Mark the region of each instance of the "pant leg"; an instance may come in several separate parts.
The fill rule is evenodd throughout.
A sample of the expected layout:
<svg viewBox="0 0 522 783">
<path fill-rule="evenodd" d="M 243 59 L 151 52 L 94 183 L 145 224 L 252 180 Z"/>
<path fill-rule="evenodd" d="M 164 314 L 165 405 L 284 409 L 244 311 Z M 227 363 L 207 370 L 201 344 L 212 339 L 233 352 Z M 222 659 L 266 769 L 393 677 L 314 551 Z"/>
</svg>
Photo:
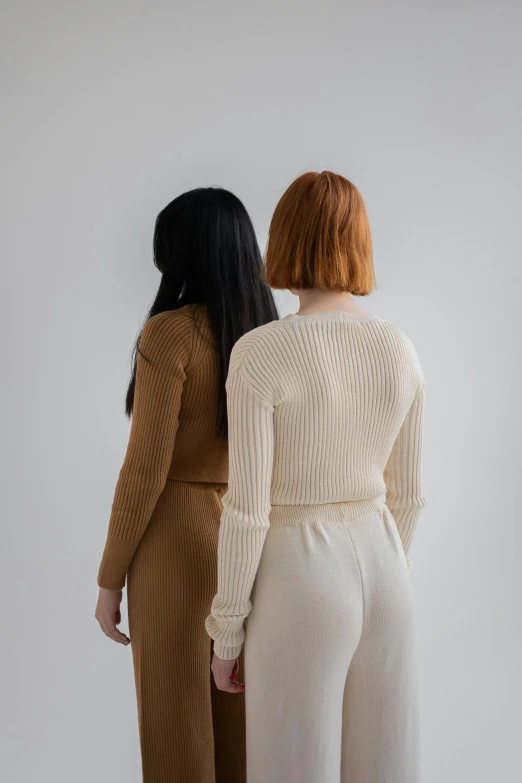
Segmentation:
<svg viewBox="0 0 522 783">
<path fill-rule="evenodd" d="M 364 602 L 364 618 L 361 639 L 349 669 L 344 694 L 342 762 L 341 783 L 418 783 L 418 731 L 416 677 L 414 659 L 412 597 L 406 560 L 394 520 L 386 509 L 384 514 L 352 522 L 349 527 L 360 564 Z"/>
<path fill-rule="evenodd" d="M 143 781 L 147 783 L 171 783 L 178 780 L 193 780 L 199 783 L 215 783 L 214 770 L 214 754 L 210 680 L 208 676 L 210 664 L 210 644 L 206 656 L 203 639 L 191 640 L 190 635 L 185 635 L 185 642 L 195 641 L 200 643 L 196 655 L 176 643 L 175 632 L 169 640 L 167 632 L 176 630 L 162 618 L 165 635 L 159 640 L 156 633 L 158 617 L 149 614 L 150 623 L 144 622 L 137 633 L 135 623 L 130 623 L 137 694 Z"/>
<path fill-rule="evenodd" d="M 217 545 L 222 491 L 215 487 L 181 482 L 168 482 L 130 568 L 128 582 L 129 624 L 136 680 L 144 783 L 175 783 L 185 781 L 194 783 L 245 783 L 244 758 L 230 756 L 225 767 L 228 778 L 216 775 L 216 760 L 224 755 L 214 740 L 214 717 L 211 676 L 211 643 L 204 626 L 216 588 L 217 574 Z M 244 717 L 241 693 L 236 703 L 222 704 L 216 742 L 228 744 L 244 742 Z"/>
<path fill-rule="evenodd" d="M 253 609 L 247 621 L 245 651 L 247 746 L 247 783 L 340 783 L 343 691 L 350 662 L 359 641 L 362 624 L 361 582 L 356 558 L 346 526 L 326 524 L 271 527 L 266 538 L 252 597 Z"/>
</svg>

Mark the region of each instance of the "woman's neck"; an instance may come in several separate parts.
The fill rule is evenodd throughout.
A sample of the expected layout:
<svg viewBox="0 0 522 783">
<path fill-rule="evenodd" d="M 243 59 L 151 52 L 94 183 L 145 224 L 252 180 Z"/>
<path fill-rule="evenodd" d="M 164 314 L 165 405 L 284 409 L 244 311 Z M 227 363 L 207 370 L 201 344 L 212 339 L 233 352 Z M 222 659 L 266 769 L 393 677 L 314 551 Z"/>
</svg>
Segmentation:
<svg viewBox="0 0 522 783">
<path fill-rule="evenodd" d="M 351 313 L 369 314 L 363 308 L 359 306 L 353 296 L 348 292 L 313 289 L 302 289 L 294 292 L 299 296 L 300 306 L 297 315 L 303 315 L 333 311 L 343 311 Z"/>
</svg>

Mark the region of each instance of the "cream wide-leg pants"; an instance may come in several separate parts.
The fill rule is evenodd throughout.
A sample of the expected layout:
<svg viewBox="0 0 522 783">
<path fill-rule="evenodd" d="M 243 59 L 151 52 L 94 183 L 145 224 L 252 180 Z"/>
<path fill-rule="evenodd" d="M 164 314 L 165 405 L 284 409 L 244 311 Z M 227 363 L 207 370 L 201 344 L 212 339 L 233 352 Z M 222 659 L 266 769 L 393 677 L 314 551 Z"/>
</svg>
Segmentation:
<svg viewBox="0 0 522 783">
<path fill-rule="evenodd" d="M 416 681 L 413 650 L 412 603 L 408 566 L 395 523 L 387 508 L 354 520 L 342 518 L 350 513 L 350 503 L 327 506 L 277 507 L 265 542 L 252 596 L 253 607 L 246 626 L 245 661 L 248 783 L 419 783 L 418 760 Z"/>
</svg>

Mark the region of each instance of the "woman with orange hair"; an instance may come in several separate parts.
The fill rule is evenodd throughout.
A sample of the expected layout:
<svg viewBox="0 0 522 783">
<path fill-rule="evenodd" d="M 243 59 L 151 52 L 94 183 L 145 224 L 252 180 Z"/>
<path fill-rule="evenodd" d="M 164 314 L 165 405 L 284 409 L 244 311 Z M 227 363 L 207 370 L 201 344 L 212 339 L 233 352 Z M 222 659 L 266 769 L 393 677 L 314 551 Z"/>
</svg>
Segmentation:
<svg viewBox="0 0 522 783">
<path fill-rule="evenodd" d="M 274 288 L 290 288 L 300 297 L 300 312 L 247 333 L 234 346 L 227 380 L 230 476 L 219 533 L 218 589 L 205 627 L 214 641 L 213 675 L 220 690 L 236 690 L 237 659 L 245 642 L 248 783 L 417 783 L 417 715 L 412 630 L 412 605 L 407 558 L 419 511 L 424 504 L 420 476 L 424 379 L 412 342 L 394 326 L 365 312 L 351 297 L 368 295 L 375 286 L 370 233 L 364 201 L 352 182 L 330 172 L 303 174 L 283 194 L 272 219 L 266 259 L 266 278 Z"/>
</svg>

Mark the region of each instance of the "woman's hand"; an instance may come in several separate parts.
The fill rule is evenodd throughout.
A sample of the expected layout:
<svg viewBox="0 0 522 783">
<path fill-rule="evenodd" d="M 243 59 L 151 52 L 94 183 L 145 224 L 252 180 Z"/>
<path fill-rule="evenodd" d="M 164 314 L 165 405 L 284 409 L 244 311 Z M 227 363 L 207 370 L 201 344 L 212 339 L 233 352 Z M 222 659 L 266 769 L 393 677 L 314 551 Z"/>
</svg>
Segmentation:
<svg viewBox="0 0 522 783">
<path fill-rule="evenodd" d="M 212 661 L 211 667 L 216 685 L 219 690 L 234 693 L 244 692 L 245 685 L 236 682 L 238 667 L 238 663 L 237 659 L 233 660 L 223 660 L 214 653 Z"/>
<path fill-rule="evenodd" d="M 116 591 L 100 588 L 99 593 L 95 616 L 103 632 L 110 638 L 116 642 L 126 646 L 130 643 L 130 639 L 124 634 L 118 630 L 117 626 L 121 621 L 121 617 L 120 606 L 122 598 L 122 591 Z"/>
</svg>

